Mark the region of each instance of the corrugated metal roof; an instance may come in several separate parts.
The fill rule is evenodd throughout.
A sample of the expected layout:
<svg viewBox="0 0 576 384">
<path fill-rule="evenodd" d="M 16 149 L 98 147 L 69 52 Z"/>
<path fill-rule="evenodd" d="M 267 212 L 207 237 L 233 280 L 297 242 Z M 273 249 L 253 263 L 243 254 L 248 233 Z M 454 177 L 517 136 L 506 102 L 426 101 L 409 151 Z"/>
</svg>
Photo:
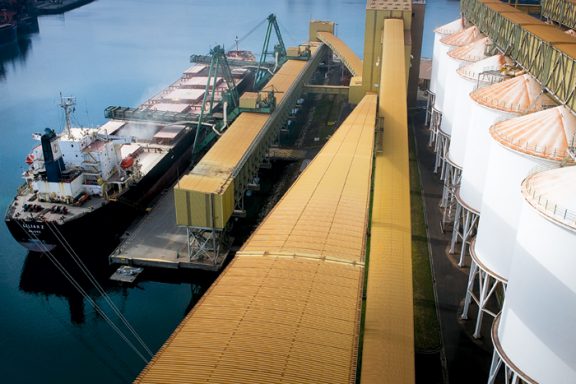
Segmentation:
<svg viewBox="0 0 576 384">
<path fill-rule="evenodd" d="M 576 44 L 554 44 L 553 46 L 570 57 L 574 59 L 576 59 Z"/>
<path fill-rule="evenodd" d="M 501 13 L 501 16 L 509 20 L 513 23 L 519 25 L 523 25 L 536 24 L 541 25 L 542 21 L 526 13 L 519 11 L 521 12 L 509 12 Z"/>
<path fill-rule="evenodd" d="M 440 41 L 444 44 L 451 46 L 458 47 L 466 45 L 478 39 L 483 37 L 479 30 L 475 25 L 466 29 L 448 36 L 443 37 Z"/>
<path fill-rule="evenodd" d="M 409 165 L 408 152 L 408 130 L 404 55 L 398 53 L 404 50 L 403 24 L 401 20 L 385 20 L 382 61 L 379 109 L 384 121 L 382 153 L 376 153 L 375 161 L 370 250 L 362 358 L 361 384 L 397 383 L 408 384 L 415 382 L 412 273 Z"/>
<path fill-rule="evenodd" d="M 339 128 L 338 135 L 334 135 L 300 177 L 244 245 L 241 251 L 254 252 L 272 252 L 277 254 L 298 255 L 315 258 L 324 258 L 356 263 L 364 261 L 365 240 L 364 236 L 367 219 L 368 196 L 371 155 L 369 150 L 363 154 L 357 153 L 358 147 L 369 148 L 374 137 L 365 134 L 373 121 L 376 96 L 372 96 L 356 107 L 353 114 L 348 117 L 345 126 Z"/>
<path fill-rule="evenodd" d="M 493 138 L 505 146 L 522 153 L 547 159 L 560 161 L 569 159 L 568 146 L 574 141 L 576 130 L 576 117 L 565 105 L 556 107 L 522 116 L 497 123 L 490 128 L 490 132 Z"/>
<path fill-rule="evenodd" d="M 472 92 L 470 96 L 473 100 L 482 105 L 491 108 L 507 112 L 520 113 L 524 114 L 539 111 L 545 106 L 549 106 L 555 104 L 548 96 L 543 93 L 543 90 L 539 83 L 529 74 L 524 74 L 492 85 L 487 87 L 478 89 Z"/>
<path fill-rule="evenodd" d="M 436 28 L 433 32 L 444 35 L 450 35 L 458 32 L 463 30 L 464 26 L 464 21 L 462 18 L 458 18 L 458 19 L 446 24 Z"/>
<path fill-rule="evenodd" d="M 482 2 L 485 3 L 487 7 L 501 14 L 506 13 L 518 13 L 522 12 L 513 7 L 500 1 L 496 1 L 492 2 Z"/>
<path fill-rule="evenodd" d="M 232 174 L 241 158 L 265 124 L 269 116 L 265 114 L 253 113 L 242 113 L 225 132 L 222 136 L 196 165 L 190 173 L 182 177 L 179 182 L 179 188 L 208 193 L 218 193 L 222 192 L 226 189 L 226 185 L 232 181 Z"/>
<path fill-rule="evenodd" d="M 240 115 L 198 163 L 189 174 L 182 177 L 179 182 L 179 188 L 208 193 L 223 193 L 233 180 L 232 175 L 247 150 L 264 126 L 269 116 L 266 114 L 245 112 Z M 266 90 L 274 89 L 277 103 L 280 103 L 285 93 L 308 62 L 300 60 L 288 60 L 270 80 L 264 88 Z"/>
<path fill-rule="evenodd" d="M 350 71 L 353 76 L 362 76 L 363 66 L 362 60 L 351 50 L 349 46 L 340 39 L 331 33 L 327 32 L 318 32 L 317 35 L 320 40 L 325 43 L 339 56 Z"/>
<path fill-rule="evenodd" d="M 422 58 L 420 62 L 419 75 L 419 79 L 429 80 L 431 79 L 432 65 L 432 60 L 430 59 L 426 59 Z"/>
<path fill-rule="evenodd" d="M 556 43 L 576 43 L 575 39 L 570 35 L 565 33 L 561 30 L 554 26 L 542 23 L 538 25 L 527 25 L 523 26 L 524 29 L 545 41 L 553 44 Z"/>
<path fill-rule="evenodd" d="M 486 47 L 491 44 L 490 38 L 484 37 L 473 42 L 469 44 L 459 47 L 455 48 L 448 52 L 448 56 L 458 60 L 470 62 L 475 62 L 483 59 L 487 57 L 486 52 Z"/>
<path fill-rule="evenodd" d="M 512 60 L 502 54 L 498 54 L 479 61 L 460 67 L 457 71 L 458 74 L 463 77 L 472 80 L 478 80 L 480 74 L 484 73 L 488 71 L 499 71 L 504 65 L 508 64 L 512 64 Z"/>
<path fill-rule="evenodd" d="M 351 244 L 364 244 L 366 236 L 377 96 L 367 95 L 336 132 L 263 222 L 226 269 L 193 309 L 135 381 L 139 383 L 355 383 L 364 270 L 363 265 L 365 247 L 343 245 L 343 238 Z M 359 207 L 349 221 L 350 207 Z M 340 247 L 348 247 L 349 254 L 343 255 Z M 304 241 L 314 248 L 300 245 Z"/>
<path fill-rule="evenodd" d="M 536 173 L 526 178 L 522 184 L 522 192 L 527 201 L 535 208 L 553 221 L 571 229 L 576 231 L 576 166 L 569 166 Z"/>
</svg>

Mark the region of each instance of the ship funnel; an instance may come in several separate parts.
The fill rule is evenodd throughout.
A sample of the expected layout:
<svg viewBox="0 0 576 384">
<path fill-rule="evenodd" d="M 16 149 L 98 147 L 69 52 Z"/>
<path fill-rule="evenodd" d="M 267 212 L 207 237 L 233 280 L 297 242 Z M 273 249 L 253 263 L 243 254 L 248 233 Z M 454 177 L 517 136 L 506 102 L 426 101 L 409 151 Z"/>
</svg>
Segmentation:
<svg viewBox="0 0 576 384">
<path fill-rule="evenodd" d="M 62 153 L 60 149 L 58 137 L 52 129 L 46 128 L 44 133 L 41 137 L 41 142 L 45 165 L 47 180 L 49 182 L 59 182 L 65 167 L 62 156 Z"/>
</svg>

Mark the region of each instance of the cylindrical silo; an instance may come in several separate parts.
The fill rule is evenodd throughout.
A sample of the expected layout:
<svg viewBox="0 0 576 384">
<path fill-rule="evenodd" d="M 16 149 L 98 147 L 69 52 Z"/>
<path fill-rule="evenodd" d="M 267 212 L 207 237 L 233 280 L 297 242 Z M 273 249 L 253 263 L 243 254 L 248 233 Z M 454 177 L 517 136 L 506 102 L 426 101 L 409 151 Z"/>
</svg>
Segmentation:
<svg viewBox="0 0 576 384">
<path fill-rule="evenodd" d="M 452 89 L 454 106 L 449 147 L 446 154 L 443 179 L 444 180 L 441 204 L 443 210 L 441 224 L 443 228 L 449 227 L 454 222 L 455 204 L 454 192 L 460 181 L 461 171 L 464 158 L 464 150 L 469 122 L 470 105 L 473 103 L 469 95 L 476 87 L 483 87 L 500 81 L 505 78 L 500 72 L 505 65 L 511 65 L 513 61 L 501 54 L 497 54 L 488 58 L 460 67 L 450 89 Z"/>
<path fill-rule="evenodd" d="M 487 47 L 492 44 L 488 37 L 484 37 L 464 46 L 453 49 L 447 53 L 448 58 L 445 62 L 446 66 L 446 76 L 444 81 L 447 91 L 444 95 L 443 105 L 440 108 L 442 112 L 442 119 L 440 129 L 445 135 L 450 136 L 452 131 L 452 126 L 454 113 L 462 100 L 462 96 L 456 88 L 459 78 L 457 71 L 460 67 L 479 61 L 486 58 Z"/>
<path fill-rule="evenodd" d="M 436 172 L 441 168 L 440 178 L 445 181 L 446 166 L 445 162 L 449 146 L 453 117 L 455 104 L 458 103 L 457 94 L 454 87 L 458 77 L 457 69 L 462 65 L 480 60 L 486 57 L 487 46 L 492 43 L 488 37 L 484 37 L 466 45 L 459 47 L 453 49 L 447 53 L 448 58 L 444 62 L 445 78 L 443 83 L 447 92 L 444 93 L 443 106 L 437 105 L 437 108 L 442 111 L 442 119 L 437 134 L 436 157 L 434 171 Z"/>
<path fill-rule="evenodd" d="M 430 83 L 429 87 L 431 92 L 435 93 L 436 91 L 437 80 L 438 70 L 438 62 L 440 57 L 446 54 L 448 50 L 448 46 L 440 43 L 440 40 L 444 37 L 458 32 L 463 30 L 463 23 L 464 23 L 462 18 L 459 18 L 451 22 L 435 29 L 434 32 L 433 55 L 432 60 L 432 69 Z"/>
<path fill-rule="evenodd" d="M 483 312 L 494 314 L 484 307 L 494 291 L 492 287 L 498 284 L 506 284 L 509 278 L 511 261 L 516 245 L 516 234 L 523 198 L 520 192 L 522 180 L 534 169 L 558 168 L 563 163 L 572 162 L 568 150 L 576 130 L 576 118 L 566 106 L 559 106 L 497 123 L 490 128 L 491 141 L 489 145 L 489 155 L 481 209 L 476 238 L 472 243 L 470 252 L 475 266 L 471 267 L 464 309 L 462 317 L 467 319 L 468 309 L 476 283 L 486 289 L 479 291 L 477 303 L 479 309 L 474 337 L 479 337 Z"/>
<path fill-rule="evenodd" d="M 535 112 L 541 110 L 543 105 L 552 105 L 551 99 L 543 94 L 543 89 L 532 76 L 525 74 L 472 92 L 470 96 L 474 103 L 470 117 L 471 123 L 467 137 L 466 149 L 463 166 L 462 178 L 460 188 L 460 196 L 464 203 L 473 210 L 480 212 L 490 138 L 489 129 L 494 123 L 524 114 Z"/>
<path fill-rule="evenodd" d="M 576 279 L 573 274 L 576 269 L 576 167 L 571 166 L 537 173 L 525 179 L 521 189 L 524 199 L 517 232 L 517 244 L 511 266 L 506 299 L 499 319 L 494 324 L 492 335 L 495 348 L 495 357 L 490 375 L 495 376 L 498 359 L 510 370 L 526 381 L 542 383 L 576 383 L 576 333 L 574 329 L 576 322 Z"/>
<path fill-rule="evenodd" d="M 446 161 L 446 157 L 450 143 L 450 134 L 452 130 L 452 123 L 454 111 L 454 104 L 457 102 L 456 97 L 458 90 L 454 87 L 454 83 L 458 75 L 456 71 L 460 66 L 466 63 L 471 63 L 485 58 L 487 47 L 491 42 L 488 37 L 484 37 L 473 42 L 453 49 L 447 53 L 448 59 L 444 61 L 444 67 L 446 71 L 446 76 L 443 83 L 445 87 L 449 91 L 444 93 L 444 106 L 437 105 L 437 108 L 442 111 L 442 118 L 437 133 L 435 152 L 436 152 L 436 158 L 434 166 L 434 172 L 441 168 L 440 179 L 445 181 Z"/>
<path fill-rule="evenodd" d="M 473 102 L 469 95 L 473 91 L 477 88 L 482 88 L 487 85 L 498 82 L 502 79 L 500 72 L 503 66 L 512 64 L 512 60 L 501 54 L 498 54 L 485 59 L 460 68 L 457 72 L 458 76 L 454 86 L 455 100 L 457 104 L 454 109 L 454 114 L 451 133 L 451 141 L 448 156 L 449 161 L 461 169 L 464 162 L 464 160 L 468 128 L 471 123 L 470 115 Z"/>
<path fill-rule="evenodd" d="M 460 241 L 461 245 L 459 263 L 462 267 L 470 238 L 474 234 L 480 213 L 490 138 L 489 129 L 494 123 L 524 114 L 534 112 L 542 109 L 543 104 L 547 105 L 552 103 L 551 99 L 543 94 L 543 90 L 532 76 L 526 74 L 473 91 L 470 96 L 474 102 L 471 109 L 470 119 L 471 123 L 468 130 L 465 155 L 459 189 L 456 193 L 457 204 L 450 251 L 454 252 L 456 243 Z"/>
<path fill-rule="evenodd" d="M 484 37 L 476 26 L 472 26 L 461 31 L 441 38 L 439 42 L 440 50 L 441 54 L 439 55 L 437 64 L 438 70 L 436 77 L 437 85 L 436 83 L 435 100 L 434 107 L 440 111 L 444 104 L 444 97 L 446 86 L 445 82 L 447 66 L 446 63 L 449 59 L 448 52 L 451 49 L 469 44 L 483 37 Z"/>
</svg>

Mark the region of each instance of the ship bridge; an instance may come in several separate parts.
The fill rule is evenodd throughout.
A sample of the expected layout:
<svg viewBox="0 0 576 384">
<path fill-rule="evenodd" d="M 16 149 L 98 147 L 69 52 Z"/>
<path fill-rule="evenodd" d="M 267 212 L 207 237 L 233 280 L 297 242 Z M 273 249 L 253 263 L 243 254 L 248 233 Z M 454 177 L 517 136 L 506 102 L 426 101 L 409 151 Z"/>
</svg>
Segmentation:
<svg viewBox="0 0 576 384">
<path fill-rule="evenodd" d="M 365 92 L 355 108 L 247 241 L 215 282 L 139 376 L 135 383 L 246 382 L 355 383 L 359 377 L 365 383 L 395 382 L 410 383 L 415 381 L 413 326 L 406 88 L 408 75 L 406 25 L 402 19 L 390 19 L 387 7 L 396 6 L 395 2 L 369 2 L 367 8 L 383 27 L 365 37 L 380 44 L 379 92 Z M 210 226 L 229 215 L 238 167 L 219 167 L 220 158 L 209 155 L 202 166 L 183 178 L 178 191 L 186 203 L 182 216 L 192 221 L 194 193 L 203 194 L 203 215 L 210 218 Z M 254 125 L 264 124 L 258 114 L 246 114 Z M 203 169 L 221 169 L 221 175 L 202 175 Z M 404 16 L 410 18 L 411 10 L 408 6 Z M 230 152 L 234 149 L 231 143 L 225 144 Z M 243 145 L 239 139 L 234 145 Z"/>
</svg>

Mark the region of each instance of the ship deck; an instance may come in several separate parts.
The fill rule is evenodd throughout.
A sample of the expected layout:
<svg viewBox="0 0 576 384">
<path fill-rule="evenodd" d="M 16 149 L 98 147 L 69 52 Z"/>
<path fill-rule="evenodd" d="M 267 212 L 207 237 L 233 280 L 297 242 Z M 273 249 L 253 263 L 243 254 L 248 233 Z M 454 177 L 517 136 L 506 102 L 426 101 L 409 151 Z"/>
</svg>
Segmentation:
<svg viewBox="0 0 576 384">
<path fill-rule="evenodd" d="M 30 193 L 23 195 L 17 195 L 15 198 L 15 203 L 10 206 L 11 213 L 13 218 L 28 221 L 44 222 L 45 221 L 62 223 L 83 215 L 93 211 L 101 206 L 105 199 L 97 197 L 92 197 L 81 205 L 78 206 L 61 203 L 41 202 L 36 199 L 31 199 L 33 195 Z M 56 212 L 51 211 L 52 207 L 66 207 L 68 213 Z M 35 205 L 41 207 L 36 210 L 25 210 L 25 205 Z"/>
</svg>

